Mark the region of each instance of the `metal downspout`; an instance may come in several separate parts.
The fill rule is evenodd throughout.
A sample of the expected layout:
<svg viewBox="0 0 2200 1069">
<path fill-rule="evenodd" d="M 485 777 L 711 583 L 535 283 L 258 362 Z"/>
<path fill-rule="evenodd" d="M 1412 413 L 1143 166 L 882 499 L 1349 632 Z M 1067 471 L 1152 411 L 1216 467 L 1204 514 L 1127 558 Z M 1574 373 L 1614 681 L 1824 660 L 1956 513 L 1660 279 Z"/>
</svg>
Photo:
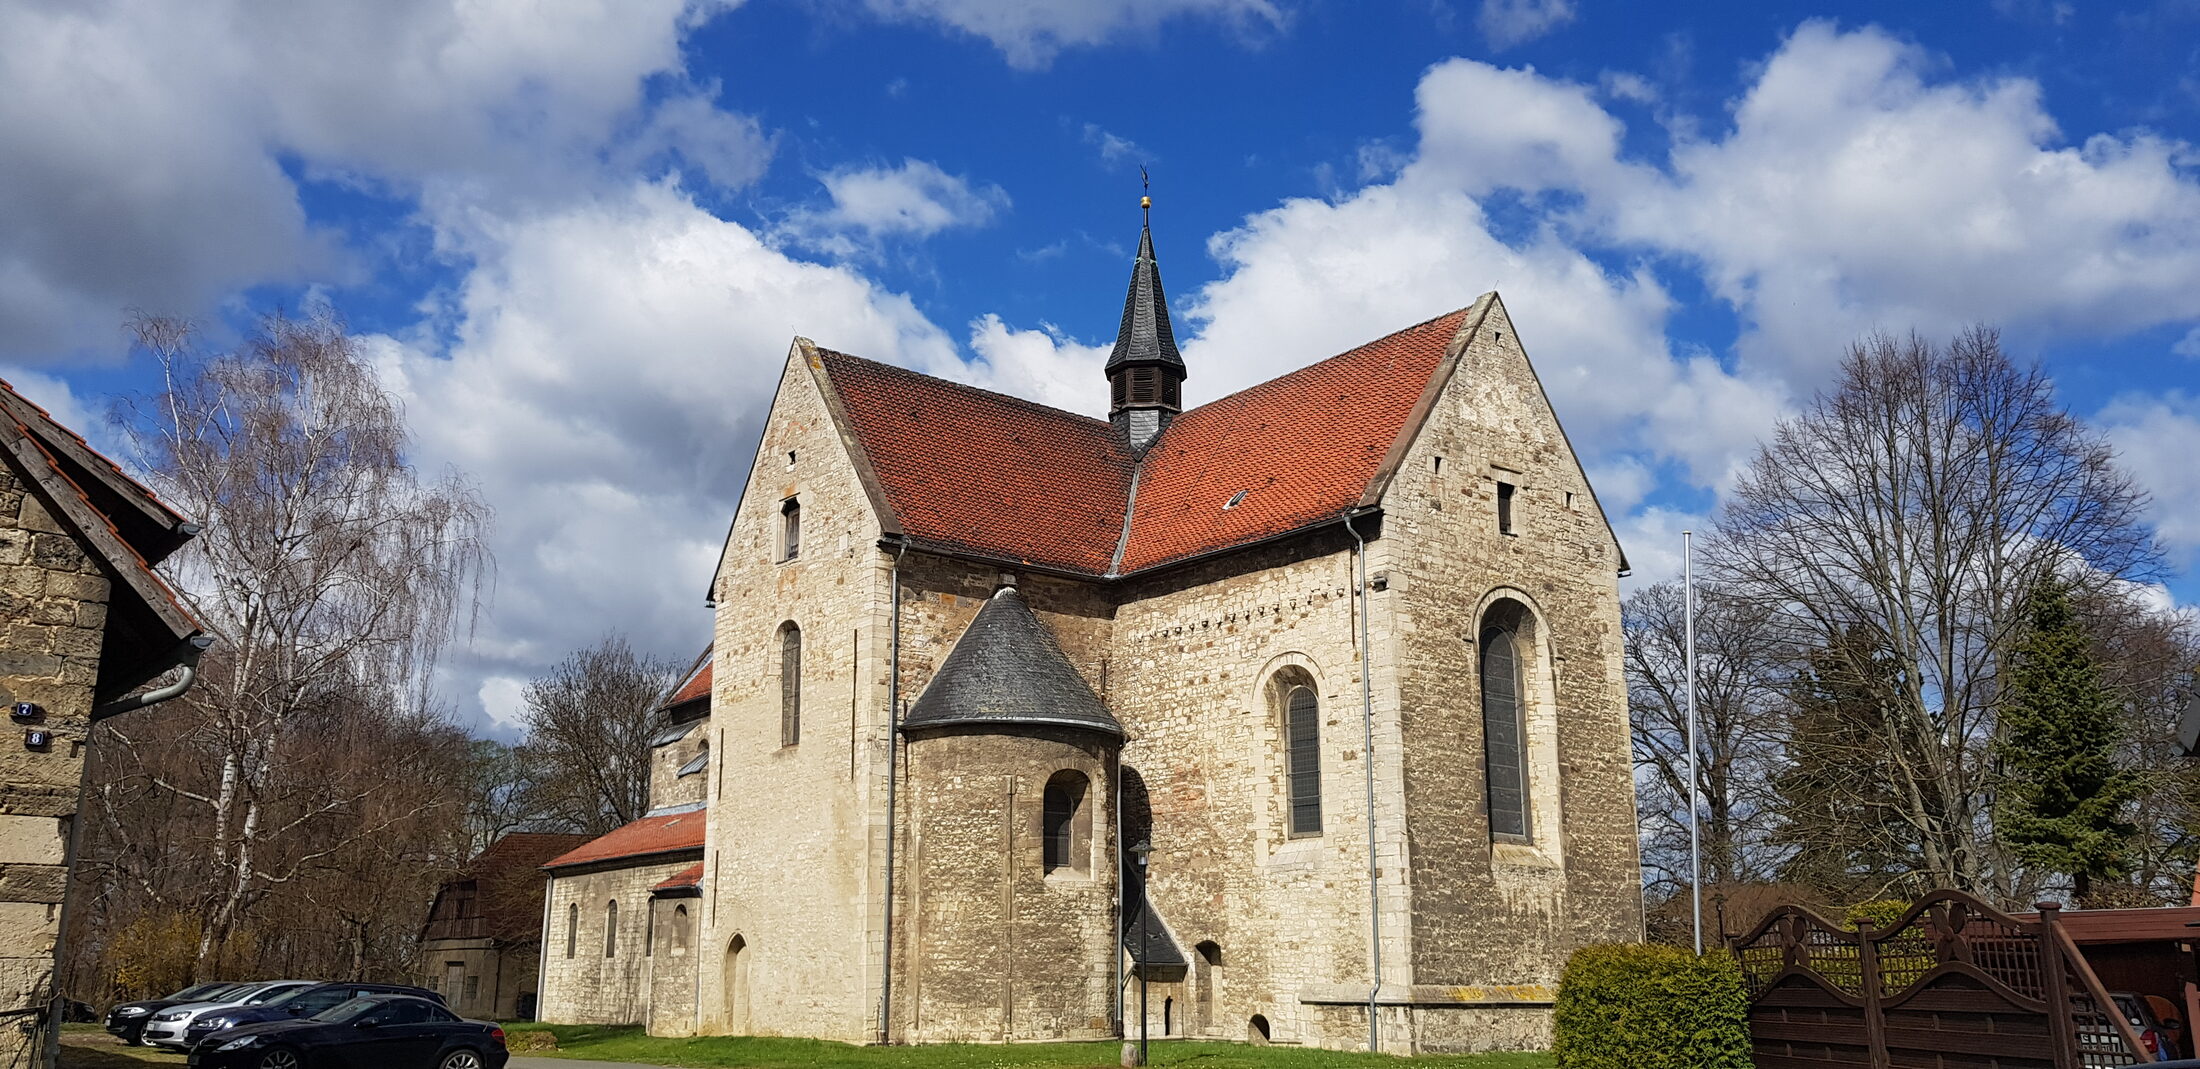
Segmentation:
<svg viewBox="0 0 2200 1069">
<path fill-rule="evenodd" d="M 65 881 L 73 879 L 74 865 L 80 852 L 91 761 L 90 746 L 95 725 L 108 716 L 144 708 L 179 697 L 195 685 L 197 661 L 214 640 L 208 636 L 196 634 L 179 645 L 181 675 L 175 683 L 92 709 L 88 718 L 81 756 L 78 790 L 66 840 L 63 871 Z M 62 992 L 63 960 L 77 897 L 64 889 L 48 983 L 50 1000 L 46 1033 L 41 1044 L 41 1065 L 58 1065 L 64 996 Z"/>
<path fill-rule="evenodd" d="M 878 1043 L 890 1043 L 890 1008 L 891 1004 L 895 866 L 898 753 L 898 736 L 900 715 L 899 630 L 901 599 L 898 568 L 909 544 L 904 538 L 898 543 L 890 570 L 891 601 L 889 675 L 889 737 L 887 798 L 888 804 L 884 886 L 882 980 L 879 1011 Z"/>
<path fill-rule="evenodd" d="M 1363 705 L 1363 758 L 1370 908 L 1370 938 L 1373 978 L 1368 997 L 1369 1029 L 1369 1051 L 1380 1051 L 1378 998 L 1382 983 L 1382 964 L 1378 851 L 1376 833 L 1372 707 L 1372 669 L 1369 640 L 1367 567 L 1365 542 L 1352 523 L 1353 515 L 1349 511 L 1343 515 L 1343 526 L 1355 540 L 1358 575 L 1359 638 Z"/>
</svg>

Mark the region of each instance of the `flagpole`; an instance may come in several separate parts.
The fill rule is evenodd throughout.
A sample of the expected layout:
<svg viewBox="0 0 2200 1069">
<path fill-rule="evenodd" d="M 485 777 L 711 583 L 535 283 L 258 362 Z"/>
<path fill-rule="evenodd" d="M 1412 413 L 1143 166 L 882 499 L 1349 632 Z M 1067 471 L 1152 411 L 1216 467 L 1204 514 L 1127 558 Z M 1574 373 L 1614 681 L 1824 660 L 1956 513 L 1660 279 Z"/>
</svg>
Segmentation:
<svg viewBox="0 0 2200 1069">
<path fill-rule="evenodd" d="M 1690 842 L 1690 863 L 1694 942 L 1696 953 L 1701 956 L 1704 950 L 1703 939 L 1701 849 L 1699 823 L 1700 814 L 1696 695 L 1695 592 L 1692 573 L 1692 531 L 1683 531 L 1686 728 L 1686 743 L 1688 751 L 1688 823 Z"/>
</svg>

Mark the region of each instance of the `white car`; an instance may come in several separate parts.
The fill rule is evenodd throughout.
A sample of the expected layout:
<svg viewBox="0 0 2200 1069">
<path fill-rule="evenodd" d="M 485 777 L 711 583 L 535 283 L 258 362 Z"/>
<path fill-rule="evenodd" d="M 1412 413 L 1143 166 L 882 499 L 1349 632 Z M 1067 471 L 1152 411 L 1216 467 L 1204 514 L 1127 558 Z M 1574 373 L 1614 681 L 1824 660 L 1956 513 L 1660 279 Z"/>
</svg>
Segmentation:
<svg viewBox="0 0 2200 1069">
<path fill-rule="evenodd" d="M 256 983 L 228 993 L 221 1001 L 188 1003 L 172 1006 L 156 1012 L 143 1028 L 142 1039 L 146 1043 L 178 1050 L 188 1050 L 186 1032 L 190 1023 L 202 1015 L 247 1006 L 254 1006 L 314 982 L 293 980 Z"/>
</svg>

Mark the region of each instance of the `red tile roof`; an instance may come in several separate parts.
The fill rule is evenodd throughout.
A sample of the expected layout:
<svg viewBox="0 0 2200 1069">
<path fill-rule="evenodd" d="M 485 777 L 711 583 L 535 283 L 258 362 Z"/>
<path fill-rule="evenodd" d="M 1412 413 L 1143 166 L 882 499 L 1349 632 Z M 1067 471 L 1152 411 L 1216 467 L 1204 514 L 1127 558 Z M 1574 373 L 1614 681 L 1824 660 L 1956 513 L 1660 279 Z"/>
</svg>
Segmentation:
<svg viewBox="0 0 2200 1069">
<path fill-rule="evenodd" d="M 659 708 L 669 709 L 700 699 L 709 698 L 712 688 L 712 648 L 707 646 L 681 684 Z"/>
<path fill-rule="evenodd" d="M 703 847 L 707 810 L 697 809 L 691 811 L 640 818 L 554 858 L 543 864 L 544 869 L 555 869 L 605 861 L 698 849 Z"/>
<path fill-rule="evenodd" d="M 888 503 L 904 534 L 937 548 L 1097 575 L 1107 571 L 1121 534 L 1134 459 L 1107 422 L 843 354 L 819 350 L 823 365 Z"/>
<path fill-rule="evenodd" d="M 1042 566 L 1087 575 L 1127 574 L 1280 535 L 1335 518 L 1360 502 L 1416 408 L 1470 310 L 1462 309 L 1181 414 L 1141 459 L 1129 454 L 1109 423 L 838 353 L 819 350 L 827 378 L 900 530 L 920 546 Z M 1247 496 L 1234 508 L 1223 507 L 1241 489 Z"/>
<path fill-rule="evenodd" d="M 1350 351 L 1180 414 L 1143 458 L 1128 538 L 1118 572 L 1129 573 L 1281 534 L 1335 518 L 1358 504 L 1415 408 L 1468 312 L 1462 309 L 1377 340 Z M 1239 490 L 1247 494 L 1235 508 L 1224 507 Z"/>
<path fill-rule="evenodd" d="M 660 891 L 681 889 L 700 886 L 703 870 L 703 863 L 699 861 L 696 863 L 654 886 L 653 890 Z"/>
</svg>

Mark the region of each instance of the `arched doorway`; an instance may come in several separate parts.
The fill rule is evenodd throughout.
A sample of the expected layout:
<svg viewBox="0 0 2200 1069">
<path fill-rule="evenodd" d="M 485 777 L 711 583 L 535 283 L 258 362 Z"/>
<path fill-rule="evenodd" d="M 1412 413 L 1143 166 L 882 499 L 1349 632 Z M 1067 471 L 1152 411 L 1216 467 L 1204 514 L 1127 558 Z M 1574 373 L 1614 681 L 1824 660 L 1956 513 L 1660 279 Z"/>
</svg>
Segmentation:
<svg viewBox="0 0 2200 1069">
<path fill-rule="evenodd" d="M 724 1012 L 727 1030 L 733 1034 L 746 1034 L 749 1028 L 749 967 L 751 955 L 746 952 L 746 940 L 737 933 L 730 942 L 723 962 L 723 984 Z"/>
<path fill-rule="evenodd" d="M 1198 958 L 1196 975 L 1194 979 L 1194 1003 L 1191 1027 L 1201 1036 L 1212 1034 L 1215 1028 L 1214 1003 L 1222 959 L 1219 945 L 1213 941 L 1201 941 L 1195 948 Z"/>
</svg>

